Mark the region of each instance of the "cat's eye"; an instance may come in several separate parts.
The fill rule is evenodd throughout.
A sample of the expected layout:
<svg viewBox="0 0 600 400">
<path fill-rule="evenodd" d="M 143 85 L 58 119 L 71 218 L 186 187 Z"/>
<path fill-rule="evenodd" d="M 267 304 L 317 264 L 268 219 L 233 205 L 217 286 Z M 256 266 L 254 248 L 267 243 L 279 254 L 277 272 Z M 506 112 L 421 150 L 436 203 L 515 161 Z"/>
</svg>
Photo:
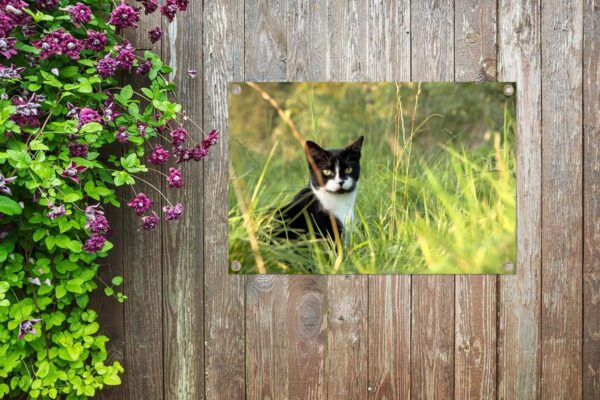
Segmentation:
<svg viewBox="0 0 600 400">
<path fill-rule="evenodd" d="M 351 173 L 353 169 L 351 168 L 353 167 L 348 167 L 345 169 L 345 173 L 347 173 L 347 174 Z"/>
<path fill-rule="evenodd" d="M 323 174 L 326 176 L 328 176 L 332 175 L 332 171 L 328 169 L 324 169 L 326 170 L 323 170 Z"/>
</svg>

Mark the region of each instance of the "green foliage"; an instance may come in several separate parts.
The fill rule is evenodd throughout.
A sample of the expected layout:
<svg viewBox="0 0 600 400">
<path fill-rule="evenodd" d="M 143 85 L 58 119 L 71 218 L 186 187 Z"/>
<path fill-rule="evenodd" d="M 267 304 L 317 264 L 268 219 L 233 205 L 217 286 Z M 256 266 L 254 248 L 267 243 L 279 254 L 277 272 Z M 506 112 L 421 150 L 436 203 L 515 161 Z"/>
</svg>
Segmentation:
<svg viewBox="0 0 600 400">
<path fill-rule="evenodd" d="M 0 10 L 1 17 L 10 12 L 22 16 L 6 34 L 16 39 L 16 54 L 3 55 L 0 69 L 4 73 L 12 67 L 20 71 L 14 76 L 0 76 L 0 256 L 0 398 L 80 399 L 94 396 L 107 386 L 120 384 L 123 369 L 119 362 L 109 360 L 106 345 L 108 339 L 102 332 L 96 312 L 89 307 L 90 296 L 101 286 L 106 295 L 122 303 L 127 297 L 117 289 L 124 281 L 119 275 L 107 283 L 98 278 L 99 262 L 113 246 L 107 239 L 99 249 L 86 248 L 86 241 L 95 235 L 107 236 L 107 227 L 100 229 L 100 235 L 89 226 L 90 214 L 103 215 L 102 208 L 121 205 L 114 188 L 121 185 L 134 185 L 136 176 L 148 170 L 143 163 L 145 142 L 157 136 L 157 128 L 168 126 L 182 109 L 180 105 L 170 101 L 168 95 L 174 88 L 164 75 L 172 71 L 150 50 L 132 60 L 133 70 L 148 61 L 153 62 L 146 78 L 140 79 L 141 91 L 134 90 L 131 85 L 122 86 L 115 76 L 99 76 L 97 62 L 105 56 L 115 57 L 125 40 L 107 20 L 114 5 L 108 1 L 79 0 L 91 9 L 91 20 L 85 23 L 72 22 L 67 11 L 76 3 L 60 0 L 54 8 L 49 1 L 12 2 L 20 9 Z M 54 32 L 73 36 L 82 46 L 76 57 L 66 54 L 66 49 L 42 58 L 40 40 Z M 83 45 L 90 30 L 105 33 L 107 41 L 103 50 L 91 50 Z M 118 149 L 114 144 L 120 127 L 126 131 L 128 144 L 121 147 L 118 155 L 107 153 Z M 97 117 L 88 122 L 80 119 L 83 108 L 96 112 Z M 85 154 L 76 154 L 68 147 L 75 144 L 85 146 Z M 67 174 L 70 167 L 78 167 L 76 174 Z M 31 23 L 28 35 L 22 26 Z M 48 8 L 35 9 L 46 3 Z M 86 208 L 98 205 L 95 211 Z"/>
<path fill-rule="evenodd" d="M 309 237 L 293 242 L 273 240 L 270 236 L 273 224 L 273 209 L 286 204 L 307 181 L 307 167 L 301 147 L 278 117 L 262 104 L 253 108 L 249 99 L 256 102 L 258 95 L 244 86 L 243 97 L 232 100 L 231 167 L 246 198 L 240 200 L 233 189 L 229 191 L 229 259 L 241 261 L 241 273 L 256 273 L 256 260 L 239 200 L 245 201 L 251 225 L 255 228 L 259 251 L 269 273 L 475 273 L 505 273 L 503 267 L 506 262 L 514 262 L 516 255 L 516 186 L 514 101 L 502 93 L 502 85 L 491 84 L 477 85 L 400 84 L 337 84 L 330 87 L 310 84 L 284 85 L 266 84 L 263 88 L 279 101 L 306 139 L 315 140 L 329 148 L 340 147 L 365 134 L 354 225 L 344 250 L 343 262 L 337 267 L 334 243 Z M 237 119 L 248 117 L 253 111 L 263 115 L 261 127 L 259 118 L 251 119 L 247 126 Z M 444 104 L 446 114 L 433 109 Z M 462 99 L 455 103 L 456 93 L 461 93 Z M 454 132 L 446 132 L 445 126 L 451 126 Z"/>
</svg>

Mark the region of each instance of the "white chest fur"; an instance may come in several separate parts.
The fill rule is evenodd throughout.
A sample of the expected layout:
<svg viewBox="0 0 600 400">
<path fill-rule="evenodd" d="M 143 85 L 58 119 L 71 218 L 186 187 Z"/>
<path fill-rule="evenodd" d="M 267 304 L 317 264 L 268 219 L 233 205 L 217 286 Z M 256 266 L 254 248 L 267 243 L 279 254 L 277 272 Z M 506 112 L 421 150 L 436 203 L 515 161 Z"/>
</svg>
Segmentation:
<svg viewBox="0 0 600 400">
<path fill-rule="evenodd" d="M 310 187 L 324 209 L 333 213 L 336 218 L 344 224 L 351 222 L 354 216 L 353 210 L 356 198 L 357 191 L 356 189 L 349 193 L 339 194 L 334 194 L 327 191 L 323 188 L 316 189 L 312 186 Z"/>
</svg>

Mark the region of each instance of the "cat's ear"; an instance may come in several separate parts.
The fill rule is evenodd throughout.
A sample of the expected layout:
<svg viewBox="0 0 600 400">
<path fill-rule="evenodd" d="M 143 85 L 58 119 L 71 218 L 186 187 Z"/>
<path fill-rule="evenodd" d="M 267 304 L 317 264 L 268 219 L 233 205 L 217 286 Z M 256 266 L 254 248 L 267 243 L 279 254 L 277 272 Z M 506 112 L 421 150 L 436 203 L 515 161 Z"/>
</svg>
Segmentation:
<svg viewBox="0 0 600 400">
<path fill-rule="evenodd" d="M 310 163 L 311 159 L 316 162 L 327 159 L 327 152 L 317 144 L 311 141 L 306 141 L 304 147 L 305 153 Z"/>
<path fill-rule="evenodd" d="M 364 140 L 364 136 L 360 136 L 359 138 L 349 145 L 344 148 L 344 151 L 349 152 L 359 153 L 360 154 L 362 146 Z"/>
</svg>

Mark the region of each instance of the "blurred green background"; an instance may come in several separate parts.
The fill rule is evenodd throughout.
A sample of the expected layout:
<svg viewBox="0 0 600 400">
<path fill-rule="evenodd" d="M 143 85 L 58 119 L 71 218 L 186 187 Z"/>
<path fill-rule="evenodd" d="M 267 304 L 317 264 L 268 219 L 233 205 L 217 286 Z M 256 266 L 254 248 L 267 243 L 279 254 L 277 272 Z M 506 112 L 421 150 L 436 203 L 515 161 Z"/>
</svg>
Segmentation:
<svg viewBox="0 0 600 400">
<path fill-rule="evenodd" d="M 257 252 L 269 273 L 504 273 L 503 263 L 515 261 L 515 139 L 514 124 L 516 95 L 505 96 L 503 83 L 261 83 L 253 87 L 245 83 L 231 83 L 229 93 L 229 140 L 230 174 L 238 185 L 239 192 L 229 189 L 230 227 L 230 258 L 241 261 L 243 273 L 260 272 L 255 265 Z M 339 148 L 364 135 L 361 175 L 356 209 L 358 223 L 351 243 L 345 250 L 343 264 L 333 266 L 336 252 L 314 239 L 301 244 L 273 243 L 268 236 L 269 210 L 285 204 L 308 182 L 308 171 L 303 150 L 286 119 L 291 119 L 303 140 L 312 140 L 327 148 Z M 248 239 L 250 228 L 257 241 L 254 249 Z M 245 205 L 246 220 L 240 201 Z"/>
</svg>

